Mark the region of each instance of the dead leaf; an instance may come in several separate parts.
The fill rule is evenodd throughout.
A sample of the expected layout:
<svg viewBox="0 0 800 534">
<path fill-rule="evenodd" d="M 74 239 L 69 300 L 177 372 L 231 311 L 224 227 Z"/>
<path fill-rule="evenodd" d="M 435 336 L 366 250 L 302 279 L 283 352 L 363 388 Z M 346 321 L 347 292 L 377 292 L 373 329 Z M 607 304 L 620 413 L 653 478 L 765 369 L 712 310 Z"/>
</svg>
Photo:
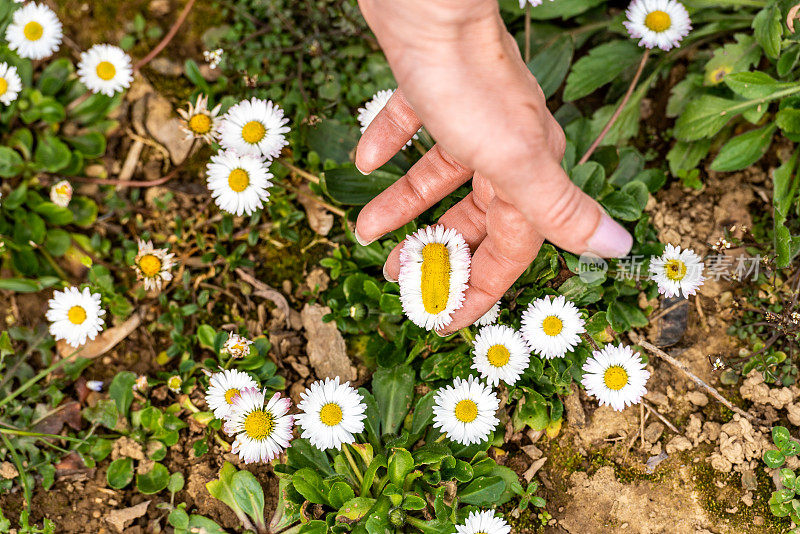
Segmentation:
<svg viewBox="0 0 800 534">
<path fill-rule="evenodd" d="M 77 350 L 61 339 L 56 343 L 57 351 L 62 358 L 95 358 L 107 352 L 124 339 L 140 325 L 141 321 L 139 314 L 135 314 L 122 324 L 118 326 L 110 328 L 104 331 L 93 340 L 89 341 Z"/>
<path fill-rule="evenodd" d="M 535 475 L 541 468 L 545 463 L 547 461 L 547 457 L 543 457 L 533 462 L 523 475 L 526 482 L 530 482 Z"/>
<path fill-rule="evenodd" d="M 58 434 L 65 424 L 76 430 L 80 430 L 81 426 L 81 418 L 80 403 L 76 401 L 71 401 L 60 406 L 52 413 L 44 418 L 35 425 L 33 431 L 46 434 Z"/>
<path fill-rule="evenodd" d="M 151 501 L 148 500 L 131 507 L 119 510 L 113 510 L 109 512 L 105 519 L 110 524 L 120 532 L 124 532 L 125 527 L 127 526 L 135 520 L 145 515 Z"/>
<path fill-rule="evenodd" d="M 152 94 L 148 96 L 145 123 L 145 127 L 147 131 L 155 140 L 166 148 L 174 165 L 181 163 L 188 155 L 193 145 L 192 140 L 186 138 L 186 134 L 181 127 L 182 123 L 175 113 L 172 104 L 165 98 L 157 94 Z"/>
<path fill-rule="evenodd" d="M 316 304 L 307 304 L 302 308 L 301 317 L 308 341 L 307 350 L 310 364 L 314 369 L 318 378 L 333 378 L 337 376 L 343 381 L 354 381 L 357 377 L 357 370 L 352 364 L 347 354 L 345 341 L 336 326 L 335 322 L 324 323 L 321 317 L 332 312 L 330 308 Z"/>
<path fill-rule="evenodd" d="M 331 213 L 316 200 L 308 186 L 304 184 L 300 189 L 297 200 L 302 204 L 305 209 L 309 225 L 317 234 L 324 236 L 328 234 L 333 226 L 334 220 L 333 214 Z"/>
<path fill-rule="evenodd" d="M 253 295 L 270 300 L 283 312 L 286 318 L 287 327 L 291 325 L 289 319 L 291 311 L 287 300 L 281 293 L 270 286 L 258 280 L 253 275 L 238 267 L 235 271 L 243 281 L 251 285 L 255 290 Z"/>
</svg>

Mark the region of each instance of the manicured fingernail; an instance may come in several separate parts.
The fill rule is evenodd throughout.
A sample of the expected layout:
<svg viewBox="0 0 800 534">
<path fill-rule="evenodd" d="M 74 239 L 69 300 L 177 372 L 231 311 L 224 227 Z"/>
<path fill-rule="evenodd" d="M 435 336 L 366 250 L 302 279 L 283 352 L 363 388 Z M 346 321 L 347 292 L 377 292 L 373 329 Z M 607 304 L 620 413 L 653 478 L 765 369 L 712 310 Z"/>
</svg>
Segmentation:
<svg viewBox="0 0 800 534">
<path fill-rule="evenodd" d="M 390 282 L 395 282 L 395 284 L 398 280 L 392 278 L 389 274 L 387 270 L 387 266 L 386 263 L 383 267 L 383 275 L 386 280 Z"/>
<path fill-rule="evenodd" d="M 365 239 L 360 236 L 357 229 L 354 231 L 354 235 L 357 241 L 361 246 L 366 246 L 373 242 Z"/>
<path fill-rule="evenodd" d="M 626 255 L 632 247 L 633 239 L 629 232 L 604 212 L 601 217 L 599 225 L 587 243 L 588 248 L 587 252 L 596 254 L 602 257 L 621 257 Z"/>
<path fill-rule="evenodd" d="M 358 171 L 363 175 L 369 175 L 371 171 L 370 172 L 366 172 L 362 170 L 359 168 L 357 163 L 354 163 Z"/>
</svg>

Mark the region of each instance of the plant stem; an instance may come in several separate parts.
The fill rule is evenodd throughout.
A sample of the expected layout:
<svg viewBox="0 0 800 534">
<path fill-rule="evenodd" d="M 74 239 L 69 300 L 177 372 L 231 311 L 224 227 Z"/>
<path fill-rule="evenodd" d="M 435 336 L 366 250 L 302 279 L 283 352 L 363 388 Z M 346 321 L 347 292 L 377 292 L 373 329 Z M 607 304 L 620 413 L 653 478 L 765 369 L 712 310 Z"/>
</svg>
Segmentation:
<svg viewBox="0 0 800 534">
<path fill-rule="evenodd" d="M 143 58 L 134 65 L 134 70 L 138 71 L 139 70 L 153 59 L 166 47 L 173 38 L 187 17 L 195 2 L 195 0 L 188 0 L 188 1 L 184 8 L 173 24 L 168 32 L 161 41 Z"/>
<path fill-rule="evenodd" d="M 650 54 L 650 50 L 646 49 L 641 60 L 634 77 L 631 82 L 627 91 L 620 103 L 596 140 L 592 144 L 587 151 L 579 161 L 578 165 L 585 163 L 596 149 L 610 130 L 628 102 L 641 76 L 645 64 Z"/>
<path fill-rule="evenodd" d="M 32 432 L 7 428 L 0 428 L 0 434 L 15 435 L 26 437 L 33 437 L 53 439 L 60 439 L 77 443 L 83 444 L 86 439 L 75 438 L 71 436 L 67 436 Z"/>
<path fill-rule="evenodd" d="M 524 30 L 525 34 L 524 53 L 524 60 L 526 64 L 530 61 L 531 48 L 530 44 L 531 36 L 531 11 L 532 7 L 529 2 L 526 4 L 525 19 Z"/>
<path fill-rule="evenodd" d="M 16 467 L 23 489 L 27 509 L 31 511 L 31 489 L 29 486 L 24 466 L 18 455 L 16 450 L 8 439 L 5 434 L 0 433 L 0 436 L 5 446 L 9 451 Z"/>
<path fill-rule="evenodd" d="M 319 177 L 294 165 L 286 160 L 285 158 L 280 157 L 276 160 L 284 166 L 296 174 L 314 183 L 318 184 L 320 181 Z"/>
<path fill-rule="evenodd" d="M 599 345 L 596 342 L 591 335 L 585 332 L 581 334 L 581 336 L 587 344 L 588 344 L 592 347 L 593 351 L 599 351 L 600 349 Z"/>
<path fill-rule="evenodd" d="M 363 476 L 355 461 L 355 460 L 349 450 L 349 445 L 345 444 L 343 448 L 344 453 L 359 483 L 359 485 L 363 484 Z"/>
<path fill-rule="evenodd" d="M 446 437 L 446 435 L 447 434 L 443 433 L 435 440 L 435 443 L 439 443 L 443 441 Z"/>
<path fill-rule="evenodd" d="M 0 399 L 0 407 L 8 403 L 21 394 L 38 381 L 49 374 L 71 362 L 71 357 L 78 353 L 77 351 L 70 356 L 70 357 L 59 360 L 59 361 L 43 370 L 39 373 L 24 383 L 16 390 L 12 393 L 4 398 Z"/>
</svg>

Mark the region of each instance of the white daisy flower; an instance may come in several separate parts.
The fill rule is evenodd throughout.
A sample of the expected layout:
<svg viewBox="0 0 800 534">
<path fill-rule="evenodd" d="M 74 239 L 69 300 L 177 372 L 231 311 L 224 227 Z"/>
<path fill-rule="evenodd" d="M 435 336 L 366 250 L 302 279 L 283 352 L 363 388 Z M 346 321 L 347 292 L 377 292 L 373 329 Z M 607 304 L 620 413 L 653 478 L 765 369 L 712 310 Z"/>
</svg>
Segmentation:
<svg viewBox="0 0 800 534">
<path fill-rule="evenodd" d="M 554 298 L 546 297 L 538 299 L 530 304 L 523 313 L 521 333 L 533 351 L 546 359 L 562 357 L 580 343 L 580 334 L 584 332 L 584 321 L 575 305 L 561 295 Z"/>
<path fill-rule="evenodd" d="M 500 301 L 498 301 L 482 316 L 472 325 L 477 326 L 486 326 L 494 323 L 497 321 L 500 311 Z"/>
<path fill-rule="evenodd" d="M 381 90 L 373 95 L 372 99 L 366 102 L 363 107 L 357 109 L 357 119 L 361 126 L 360 131 L 363 134 L 379 113 L 386 105 L 396 90 Z M 413 140 L 409 140 L 403 148 L 411 146 Z M 411 139 L 418 139 L 418 134 L 415 134 Z"/>
<path fill-rule="evenodd" d="M 647 48 L 657 47 L 665 51 L 678 46 L 683 37 L 687 36 L 692 27 L 688 13 L 683 4 L 675 0 L 633 0 L 626 11 L 627 21 L 623 22 L 631 37 L 635 39 L 640 39 L 638 44 Z"/>
<path fill-rule="evenodd" d="M 453 229 L 447 229 L 441 225 L 426 227 L 407 237 L 400 253 L 400 271 L 399 275 L 400 297 L 403 309 L 408 318 L 417 325 L 428 330 L 438 329 L 450 323 L 452 314 L 462 306 L 465 290 L 469 279 L 471 258 L 469 249 L 462 236 Z"/>
<path fill-rule="evenodd" d="M 17 99 L 18 94 L 22 89 L 22 83 L 15 66 L 11 66 L 4 62 L 0 63 L 0 101 L 7 106 Z"/>
<path fill-rule="evenodd" d="M 121 48 L 106 44 L 97 44 L 82 54 L 78 66 L 78 75 L 81 82 L 94 93 L 102 93 L 110 97 L 116 93 L 128 88 L 133 80 L 133 72 L 131 59 Z"/>
<path fill-rule="evenodd" d="M 167 386 L 172 392 L 177 394 L 181 393 L 181 389 L 183 384 L 182 378 L 177 375 L 172 375 L 167 381 Z"/>
<path fill-rule="evenodd" d="M 133 390 L 138 392 L 143 393 L 148 389 L 149 385 L 148 379 L 146 375 L 139 375 L 136 380 L 133 386 Z"/>
<path fill-rule="evenodd" d="M 188 102 L 188 110 L 178 109 L 178 113 L 183 119 L 182 129 L 187 133 L 187 139 L 195 138 L 200 139 L 211 145 L 215 140 L 219 124 L 218 115 L 222 104 L 218 104 L 210 111 L 207 106 L 208 100 L 208 96 L 204 95 L 199 95 L 195 103 Z"/>
<path fill-rule="evenodd" d="M 267 163 L 262 160 L 260 156 L 241 155 L 232 150 L 224 150 L 211 157 L 211 161 L 207 164 L 207 184 L 216 203 L 221 209 L 234 215 L 251 214 L 261 208 L 268 199 L 270 194 L 268 188 L 272 186 L 271 180 L 273 176 L 269 171 Z"/>
<path fill-rule="evenodd" d="M 137 275 L 137 279 L 142 280 L 146 291 L 153 290 L 160 291 L 162 287 L 162 282 L 169 282 L 173 277 L 170 271 L 174 264 L 174 254 L 168 252 L 168 248 L 160 249 L 154 248 L 152 241 L 147 241 L 139 240 L 138 245 L 138 253 L 134 260 L 134 269 Z"/>
<path fill-rule="evenodd" d="M 685 299 L 696 293 L 697 289 L 702 285 L 705 279 L 703 275 L 704 265 L 699 255 L 690 249 L 681 250 L 681 246 L 674 246 L 667 244 L 664 255 L 651 258 L 649 269 L 651 274 L 650 278 L 657 283 L 659 291 L 667 297 L 680 296 L 682 292 Z"/>
<path fill-rule="evenodd" d="M 104 321 L 101 317 L 106 313 L 101 307 L 101 296 L 97 293 L 93 293 L 87 288 L 81 290 L 73 286 L 61 291 L 55 291 L 52 298 L 48 301 L 48 310 L 45 317 L 51 322 L 49 330 L 56 340 L 64 340 L 71 346 L 76 348 L 85 344 L 87 340 L 94 340 L 99 332 L 103 330 Z"/>
<path fill-rule="evenodd" d="M 650 376 L 638 353 L 634 353 L 631 348 L 621 344 L 616 347 L 609 345 L 600 350 L 593 352 L 593 356 L 587 359 L 583 367 L 584 374 L 581 381 L 588 394 L 597 398 L 600 405 L 609 405 L 614 409 L 621 412 L 627 405 L 637 404 L 647 391 L 645 386 Z"/>
<path fill-rule="evenodd" d="M 229 416 L 234 399 L 243 390 L 248 388 L 253 389 L 258 389 L 259 385 L 248 373 L 241 371 L 232 369 L 228 369 L 217 373 L 212 374 L 209 380 L 209 386 L 206 392 L 205 400 L 209 409 L 213 411 L 215 417 L 219 419 L 224 419 Z"/>
<path fill-rule="evenodd" d="M 250 100 L 243 100 L 229 109 L 223 118 L 219 128 L 220 143 L 223 148 L 235 150 L 239 154 L 273 159 L 279 157 L 282 148 L 288 144 L 285 134 L 291 130 L 286 124 L 290 121 L 284 117 L 284 111 L 270 100 L 262 100 L 254 97 Z"/>
<path fill-rule="evenodd" d="M 294 417 L 288 414 L 292 401 L 288 398 L 281 399 L 280 393 L 275 393 L 265 406 L 265 391 L 253 388 L 246 388 L 234 397 L 232 408 L 223 430 L 230 435 L 236 435 L 231 452 L 238 455 L 246 463 L 270 461 L 279 455 L 291 442 Z"/>
<path fill-rule="evenodd" d="M 32 2 L 14 12 L 12 21 L 7 28 L 5 36 L 10 49 L 17 51 L 19 56 L 29 59 L 43 59 L 50 56 L 59 48 L 62 38 L 62 25 L 54 12 L 45 5 Z"/>
<path fill-rule="evenodd" d="M 242 358 L 250 354 L 250 346 L 254 342 L 246 338 L 235 333 L 230 333 L 228 338 L 220 351 L 235 359 Z"/>
<path fill-rule="evenodd" d="M 67 207 L 71 200 L 73 193 L 73 189 L 68 180 L 61 180 L 52 186 L 50 190 L 50 198 L 53 203 L 61 207 Z"/>
<path fill-rule="evenodd" d="M 321 450 L 333 448 L 340 450 L 343 444 L 349 444 L 355 440 L 354 435 L 364 431 L 365 412 L 367 407 L 362 396 L 347 382 L 340 384 L 338 376 L 333 379 L 327 378 L 323 381 L 314 382 L 301 396 L 302 401 L 296 406 L 303 412 L 295 417 L 302 430 L 302 437 L 307 439 L 316 447 Z"/>
<path fill-rule="evenodd" d="M 497 517 L 492 510 L 479 512 L 474 511 L 469 514 L 464 525 L 456 525 L 456 534 L 510 534 L 511 528 L 502 517 Z"/>
<path fill-rule="evenodd" d="M 528 366 L 530 358 L 530 349 L 521 334 L 512 328 L 504 325 L 489 325 L 481 329 L 475 338 L 474 347 L 474 356 L 472 368 L 479 372 L 489 385 L 496 386 L 502 381 L 509 385 L 513 385 Z"/>
<path fill-rule="evenodd" d="M 456 377 L 452 386 L 447 386 L 438 390 L 434 397 L 434 428 L 439 428 L 449 439 L 465 445 L 484 442 L 499 423 L 499 419 L 494 415 L 499 407 L 499 399 L 489 386 L 484 384 L 474 376 L 470 376 L 465 380 Z"/>
</svg>

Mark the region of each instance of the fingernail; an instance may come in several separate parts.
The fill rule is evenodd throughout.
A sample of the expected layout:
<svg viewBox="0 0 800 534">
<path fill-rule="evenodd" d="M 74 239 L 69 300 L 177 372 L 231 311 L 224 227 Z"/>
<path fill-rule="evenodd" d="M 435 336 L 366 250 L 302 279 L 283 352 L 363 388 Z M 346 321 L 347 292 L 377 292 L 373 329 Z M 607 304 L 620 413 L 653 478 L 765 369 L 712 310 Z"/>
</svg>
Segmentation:
<svg viewBox="0 0 800 534">
<path fill-rule="evenodd" d="M 387 281 L 396 283 L 398 280 L 392 278 L 388 273 L 386 263 L 383 267 L 383 275 L 384 277 Z"/>
<path fill-rule="evenodd" d="M 354 232 L 355 240 L 356 238 L 357 242 L 362 246 L 366 246 L 373 242 L 365 239 L 360 236 L 357 229 Z"/>
<path fill-rule="evenodd" d="M 603 212 L 600 222 L 594 233 L 587 242 L 588 250 L 587 252 L 594 253 L 602 257 L 621 257 L 626 255 L 632 247 L 633 239 L 629 232 L 618 223 L 611 218 L 607 213 Z"/>
<path fill-rule="evenodd" d="M 354 164 L 358 171 L 363 175 L 369 175 L 371 171 L 370 172 L 366 172 L 362 170 L 358 167 L 358 164 L 354 162 Z"/>
</svg>

